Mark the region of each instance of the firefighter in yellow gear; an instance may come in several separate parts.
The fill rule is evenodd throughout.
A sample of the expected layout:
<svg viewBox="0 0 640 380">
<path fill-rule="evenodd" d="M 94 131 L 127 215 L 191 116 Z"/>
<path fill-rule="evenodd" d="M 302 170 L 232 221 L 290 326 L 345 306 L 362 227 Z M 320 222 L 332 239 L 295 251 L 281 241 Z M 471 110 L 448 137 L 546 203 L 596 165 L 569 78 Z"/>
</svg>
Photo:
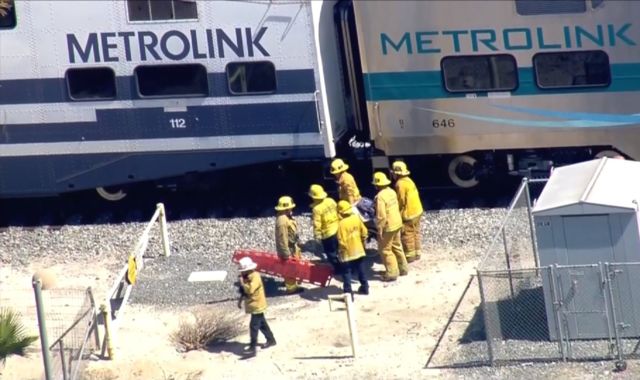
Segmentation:
<svg viewBox="0 0 640 380">
<path fill-rule="evenodd" d="M 420 259 L 421 248 L 420 220 L 423 213 L 423 208 L 416 185 L 409 177 L 410 172 L 404 162 L 400 161 L 395 161 L 392 166 L 392 172 L 395 179 L 395 188 L 398 198 L 399 207 L 403 223 L 401 234 L 401 239 L 406 258 L 409 263 Z"/>
<path fill-rule="evenodd" d="M 407 275 L 408 271 L 408 264 L 403 250 L 400 236 L 402 225 L 402 219 L 400 213 L 397 196 L 394 190 L 389 187 L 391 182 L 384 173 L 380 172 L 374 173 L 373 182 L 378 191 L 375 198 L 376 208 L 376 222 L 378 233 L 378 242 L 380 255 L 386 270 L 383 280 L 388 281 L 395 281 L 399 275 Z"/>
<path fill-rule="evenodd" d="M 357 293 L 366 295 L 369 294 L 369 285 L 364 270 L 365 246 L 365 242 L 368 232 L 366 227 L 359 216 L 354 214 L 352 206 L 347 201 L 340 201 L 338 205 L 338 209 L 342 219 L 340 220 L 337 234 L 339 246 L 339 259 L 342 265 L 343 285 L 343 289 L 345 293 L 349 293 L 353 295 L 351 284 L 352 275 L 357 275 L 360 285 Z"/>
<path fill-rule="evenodd" d="M 240 273 L 239 280 L 245 307 L 245 312 L 251 315 L 250 326 L 250 339 L 249 354 L 255 357 L 257 350 L 258 332 L 262 332 L 266 339 L 266 343 L 262 348 L 267 348 L 276 345 L 276 341 L 272 332 L 265 318 L 264 313 L 267 308 L 267 305 L 264 288 L 260 275 L 255 270 L 257 266 L 250 257 L 243 257 L 239 262 L 239 269 Z"/>
<path fill-rule="evenodd" d="M 277 212 L 275 236 L 277 256 L 282 260 L 288 260 L 291 258 L 301 258 L 301 253 L 297 228 L 297 224 L 292 215 L 292 211 L 296 206 L 290 196 L 281 196 L 275 209 Z M 285 278 L 284 282 L 286 292 L 290 294 L 302 290 L 299 286 L 295 278 Z"/>
<path fill-rule="evenodd" d="M 311 205 L 314 237 L 318 241 L 322 244 L 323 250 L 326 255 L 328 260 L 334 268 L 336 274 L 340 272 L 340 266 L 338 260 L 338 243 L 337 238 L 338 224 L 339 220 L 336 202 L 326 194 L 322 186 L 314 184 L 310 186 L 308 194 L 313 201 Z"/>
<path fill-rule="evenodd" d="M 358 187 L 354 178 L 348 171 L 349 167 L 342 159 L 337 158 L 332 161 L 330 169 L 330 173 L 334 175 L 338 184 L 339 200 L 343 200 L 348 202 L 352 205 L 356 205 L 360 201 L 361 197 Z"/>
</svg>

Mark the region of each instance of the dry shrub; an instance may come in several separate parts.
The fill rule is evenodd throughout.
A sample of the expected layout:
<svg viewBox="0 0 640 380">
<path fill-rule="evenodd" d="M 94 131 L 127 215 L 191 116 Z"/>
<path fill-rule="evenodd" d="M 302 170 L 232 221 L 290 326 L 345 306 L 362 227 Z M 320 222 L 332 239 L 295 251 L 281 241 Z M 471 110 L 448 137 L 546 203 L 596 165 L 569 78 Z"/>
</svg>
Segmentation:
<svg viewBox="0 0 640 380">
<path fill-rule="evenodd" d="M 224 342 L 234 338 L 241 334 L 242 329 L 242 325 L 239 318 L 225 310 L 198 310 L 193 312 L 192 317 L 188 319 L 182 318 L 178 327 L 170 336 L 172 341 L 180 351 L 185 352 L 193 350 L 200 350 L 212 345 Z"/>
</svg>

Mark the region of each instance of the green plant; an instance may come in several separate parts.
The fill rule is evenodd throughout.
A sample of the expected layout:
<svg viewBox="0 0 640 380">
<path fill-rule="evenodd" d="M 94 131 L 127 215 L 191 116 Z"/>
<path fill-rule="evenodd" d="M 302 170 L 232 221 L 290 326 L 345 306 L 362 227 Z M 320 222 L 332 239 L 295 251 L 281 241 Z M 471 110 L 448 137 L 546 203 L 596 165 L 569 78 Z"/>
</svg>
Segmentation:
<svg viewBox="0 0 640 380">
<path fill-rule="evenodd" d="M 33 342 L 37 340 L 37 336 L 27 336 L 25 330 L 24 326 L 20 320 L 20 315 L 11 309 L 5 307 L 0 309 L 0 364 L 4 364 L 6 360 L 9 356 L 16 355 L 25 356 L 26 350 Z"/>
</svg>

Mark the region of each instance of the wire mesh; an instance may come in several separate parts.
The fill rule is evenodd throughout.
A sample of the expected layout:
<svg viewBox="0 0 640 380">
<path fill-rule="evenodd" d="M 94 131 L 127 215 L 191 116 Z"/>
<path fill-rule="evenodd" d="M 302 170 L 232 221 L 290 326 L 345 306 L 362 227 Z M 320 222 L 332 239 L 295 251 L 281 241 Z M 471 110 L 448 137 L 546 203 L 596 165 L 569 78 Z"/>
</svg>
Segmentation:
<svg viewBox="0 0 640 380">
<path fill-rule="evenodd" d="M 555 360 L 562 359 L 558 344 L 550 339 L 549 326 L 545 303 L 545 298 L 543 286 L 543 276 L 549 276 L 549 268 L 537 268 L 506 271 L 478 272 L 480 289 L 483 299 L 484 324 L 490 357 L 493 363 L 545 360 Z"/>
<path fill-rule="evenodd" d="M 65 290 L 55 290 L 48 295 L 56 313 L 46 313 L 47 322 L 59 319 L 64 320 L 64 330 L 56 330 L 54 335 L 50 335 L 50 351 L 53 367 L 54 377 L 75 380 L 82 372 L 88 358 L 98 347 L 93 334 L 96 326 L 95 311 L 95 305 L 92 294 L 91 289 L 87 289 Z M 65 307 L 71 313 L 60 313 Z"/>
</svg>

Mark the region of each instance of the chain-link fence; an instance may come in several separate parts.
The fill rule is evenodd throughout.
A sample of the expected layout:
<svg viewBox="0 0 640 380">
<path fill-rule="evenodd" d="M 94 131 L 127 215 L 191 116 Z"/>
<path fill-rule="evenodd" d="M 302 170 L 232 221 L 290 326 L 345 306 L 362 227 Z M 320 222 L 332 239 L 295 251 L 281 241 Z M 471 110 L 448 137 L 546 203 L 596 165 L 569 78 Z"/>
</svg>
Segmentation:
<svg viewBox="0 0 640 380">
<path fill-rule="evenodd" d="M 77 379 L 82 372 L 90 355 L 99 348 L 99 340 L 96 319 L 96 308 L 91 288 L 74 290 L 56 291 L 56 300 L 64 302 L 68 305 L 75 304 L 76 313 L 72 318 L 64 317 L 67 323 L 64 331 L 57 331 L 52 336 L 55 340 L 51 342 L 49 347 L 52 366 L 52 374 L 54 378 L 68 380 Z M 55 320 L 58 315 L 54 313 L 44 314 L 48 324 L 50 320 Z M 59 307 L 51 310 L 59 310 Z"/>
</svg>

